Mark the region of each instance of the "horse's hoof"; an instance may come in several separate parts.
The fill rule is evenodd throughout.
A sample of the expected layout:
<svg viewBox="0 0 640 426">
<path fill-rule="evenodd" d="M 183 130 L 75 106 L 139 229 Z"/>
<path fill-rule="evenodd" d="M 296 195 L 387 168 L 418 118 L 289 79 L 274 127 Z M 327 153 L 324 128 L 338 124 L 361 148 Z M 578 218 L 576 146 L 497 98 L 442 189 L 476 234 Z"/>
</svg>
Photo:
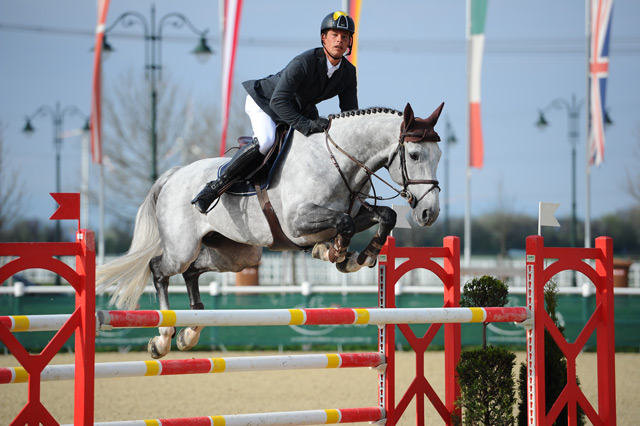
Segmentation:
<svg viewBox="0 0 640 426">
<path fill-rule="evenodd" d="M 323 260 L 327 260 L 326 255 L 327 249 L 324 243 L 316 243 L 312 250 L 312 258 Z"/>
<path fill-rule="evenodd" d="M 181 329 L 176 338 L 176 345 L 180 351 L 184 351 L 192 349 L 197 343 L 199 338 L 199 333 L 190 339 L 189 343 L 187 342 L 188 338 L 187 335 L 189 329 L 186 328 Z"/>
<path fill-rule="evenodd" d="M 336 268 L 341 272 L 346 273 L 351 273 L 359 271 L 364 265 L 359 264 L 357 260 L 358 258 L 358 252 L 348 252 L 345 260 L 341 262 L 336 264 Z"/>
<path fill-rule="evenodd" d="M 156 341 L 157 337 L 152 337 L 149 341 L 147 348 L 149 355 L 154 359 L 159 359 L 165 356 L 168 352 L 162 353 L 161 352 L 158 348 L 156 344 Z"/>
</svg>

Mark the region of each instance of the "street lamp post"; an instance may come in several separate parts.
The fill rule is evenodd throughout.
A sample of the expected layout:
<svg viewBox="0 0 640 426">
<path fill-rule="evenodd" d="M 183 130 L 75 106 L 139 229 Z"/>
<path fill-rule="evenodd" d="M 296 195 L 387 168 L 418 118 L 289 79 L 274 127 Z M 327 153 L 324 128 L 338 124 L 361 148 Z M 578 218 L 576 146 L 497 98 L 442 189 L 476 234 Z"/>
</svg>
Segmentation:
<svg viewBox="0 0 640 426">
<path fill-rule="evenodd" d="M 457 139 L 454 133 L 448 117 L 446 118 L 444 146 L 445 147 L 444 160 L 444 166 L 445 168 L 444 173 L 445 177 L 444 186 L 447 190 L 445 195 L 444 208 L 444 235 L 446 236 L 450 235 L 450 216 L 449 214 L 450 200 L 449 171 L 449 159 L 450 145 L 456 144 Z"/>
<path fill-rule="evenodd" d="M 545 118 L 544 113 L 551 109 L 566 109 L 568 116 L 568 139 L 571 147 L 572 185 L 572 202 L 571 206 L 572 212 L 571 220 L 570 243 L 571 247 L 576 247 L 577 241 L 577 212 L 576 189 L 576 165 L 577 147 L 579 136 L 579 116 L 581 107 L 584 105 L 584 100 L 577 101 L 575 94 L 572 94 L 570 101 L 561 98 L 557 98 L 550 103 L 544 110 L 540 110 L 537 125 L 538 128 L 543 129 L 549 124 Z M 575 271 L 572 278 L 573 286 L 577 286 Z"/>
<path fill-rule="evenodd" d="M 55 185 L 55 192 L 61 193 L 61 154 L 63 137 L 64 121 L 65 116 L 80 116 L 85 118 L 85 125 L 83 129 L 86 133 L 89 123 L 87 116 L 79 110 L 76 106 L 72 105 L 61 107 L 59 102 L 56 102 L 55 107 L 45 105 L 41 106 L 32 114 L 26 117 L 26 121 L 23 130 L 24 134 L 32 134 L 35 130 L 31 121 L 39 116 L 44 116 L 48 115 L 52 118 L 53 140 L 55 151 L 55 166 L 56 170 Z M 56 221 L 55 234 L 55 242 L 61 242 L 61 226 L 60 221 Z M 60 278 L 57 274 L 56 279 L 56 285 L 60 285 Z"/>
<path fill-rule="evenodd" d="M 121 14 L 105 31 L 105 36 L 103 40 L 103 51 L 108 54 L 113 50 L 106 40 L 106 35 L 121 22 L 124 27 L 129 27 L 139 23 L 143 29 L 145 45 L 145 62 L 146 78 L 150 80 L 151 92 L 151 130 L 150 134 L 151 156 L 151 171 L 150 176 L 152 185 L 158 177 L 157 166 L 157 131 L 156 127 L 157 117 L 157 80 L 161 79 L 161 46 L 163 26 L 170 25 L 176 28 L 186 27 L 200 37 L 199 43 L 192 52 L 204 61 L 213 53 L 206 43 L 206 35 L 209 30 L 199 31 L 187 17 L 180 13 L 173 12 L 163 16 L 156 24 L 155 8 L 152 4 L 149 22 L 141 13 L 131 11 Z"/>
</svg>

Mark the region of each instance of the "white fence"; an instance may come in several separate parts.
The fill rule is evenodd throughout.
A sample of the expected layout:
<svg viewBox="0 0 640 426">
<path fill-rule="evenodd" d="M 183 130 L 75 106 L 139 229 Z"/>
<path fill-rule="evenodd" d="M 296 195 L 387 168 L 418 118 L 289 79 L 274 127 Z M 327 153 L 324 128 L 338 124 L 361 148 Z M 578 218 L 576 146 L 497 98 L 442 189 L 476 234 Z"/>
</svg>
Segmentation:
<svg viewBox="0 0 640 426">
<path fill-rule="evenodd" d="M 259 274 L 259 285 L 264 286 L 299 286 L 303 283 L 309 283 L 313 286 L 329 286 L 351 291 L 360 286 L 375 286 L 377 282 L 377 268 L 365 268 L 355 273 L 345 274 L 338 271 L 332 264 L 314 259 L 308 254 L 300 252 L 285 252 L 281 253 L 265 252 L 258 270 Z M 462 267 L 461 285 L 477 276 L 488 275 L 500 278 L 511 287 L 525 287 L 525 258 L 520 259 L 510 259 L 498 261 L 494 258 L 472 258 L 468 268 Z M 442 282 L 431 272 L 424 270 L 412 270 L 400 282 L 403 287 L 440 287 Z M 14 281 L 22 281 L 28 284 L 48 284 L 54 281 L 55 274 L 49 271 L 40 269 L 29 269 L 10 279 L 9 286 Z M 211 273 L 203 274 L 200 281 L 203 285 L 212 282 L 220 283 L 223 288 L 235 285 L 236 273 Z M 629 269 L 628 287 L 640 288 L 640 262 L 634 262 Z M 571 287 L 573 283 L 573 271 L 564 271 L 556 276 L 556 281 L 559 287 Z M 587 280 L 581 273 L 576 273 L 576 283 L 579 288 Z M 62 257 L 64 262 L 75 268 L 75 257 Z M 170 284 L 180 284 L 184 282 L 181 276 L 174 276 Z M 0 257 L 0 264 L 5 264 L 10 258 Z"/>
</svg>

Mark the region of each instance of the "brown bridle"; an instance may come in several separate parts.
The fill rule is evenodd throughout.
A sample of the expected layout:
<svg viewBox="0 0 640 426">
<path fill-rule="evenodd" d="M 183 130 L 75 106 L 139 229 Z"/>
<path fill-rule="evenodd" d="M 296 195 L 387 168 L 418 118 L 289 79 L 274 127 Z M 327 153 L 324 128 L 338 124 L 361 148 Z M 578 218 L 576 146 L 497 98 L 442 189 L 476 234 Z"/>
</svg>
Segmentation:
<svg viewBox="0 0 640 426">
<path fill-rule="evenodd" d="M 401 131 L 398 145 L 387 166 L 388 170 L 395 158 L 399 155 L 401 165 L 402 181 L 403 189 L 399 193 L 409 204 L 414 209 L 420 201 L 433 190 L 437 188 L 440 193 L 439 180 L 426 179 L 424 180 L 416 180 L 409 178 L 406 163 L 405 140 L 406 137 L 418 137 L 423 138 L 425 134 L 421 134 L 414 132 L 407 132 Z M 409 185 L 416 185 L 421 184 L 432 185 L 420 198 L 416 199 L 409 189 Z M 421 139 L 415 142 L 426 142 Z"/>
<path fill-rule="evenodd" d="M 418 202 L 422 200 L 426 195 L 436 188 L 440 191 L 439 182 L 436 180 L 413 180 L 408 175 L 406 163 L 405 138 L 410 137 L 414 138 L 419 137 L 422 139 L 425 135 L 414 132 L 405 132 L 401 130 L 397 147 L 386 166 L 388 169 L 400 152 L 399 158 L 401 163 L 402 190 L 398 190 L 394 186 L 383 179 L 372 170 L 343 149 L 337 144 L 329 134 L 329 129 L 325 129 L 325 141 L 331 160 L 338 171 L 345 185 L 350 193 L 350 197 L 351 201 L 349 211 L 353 206 L 355 199 L 369 209 L 369 204 L 365 201 L 368 197 L 377 200 L 387 200 L 400 196 L 406 200 L 412 208 L 415 208 Z M 363 185 L 357 190 L 352 189 L 346 177 L 342 171 L 331 149 L 330 143 L 350 160 L 364 170 L 368 177 L 367 181 L 371 182 L 374 195 L 370 196 L 360 191 Z M 375 195 L 375 190 L 371 177 L 374 176 L 398 194 L 389 198 L 382 198 Z M 408 187 L 416 184 L 431 184 L 432 186 L 418 199 L 412 194 Z M 419 142 L 426 142 L 420 139 Z"/>
</svg>

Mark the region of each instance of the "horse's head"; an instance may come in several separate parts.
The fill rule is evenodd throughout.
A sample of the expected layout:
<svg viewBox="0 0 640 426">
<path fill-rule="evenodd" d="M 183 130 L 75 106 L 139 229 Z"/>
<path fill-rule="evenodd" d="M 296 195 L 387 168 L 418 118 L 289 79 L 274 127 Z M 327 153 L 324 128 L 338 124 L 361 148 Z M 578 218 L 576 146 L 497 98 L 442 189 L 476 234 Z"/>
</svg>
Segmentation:
<svg viewBox="0 0 640 426">
<path fill-rule="evenodd" d="M 403 187 L 403 195 L 412 207 L 412 215 L 415 221 L 421 226 L 429 226 L 433 224 L 439 215 L 439 183 L 436 178 L 437 166 L 442 154 L 438 144 L 440 138 L 434 129 L 443 107 L 443 102 L 427 119 L 415 117 L 411 107 L 408 103 L 403 114 L 403 120 L 400 130 L 400 142 L 389 163 L 389 172 L 392 179 Z"/>
</svg>

